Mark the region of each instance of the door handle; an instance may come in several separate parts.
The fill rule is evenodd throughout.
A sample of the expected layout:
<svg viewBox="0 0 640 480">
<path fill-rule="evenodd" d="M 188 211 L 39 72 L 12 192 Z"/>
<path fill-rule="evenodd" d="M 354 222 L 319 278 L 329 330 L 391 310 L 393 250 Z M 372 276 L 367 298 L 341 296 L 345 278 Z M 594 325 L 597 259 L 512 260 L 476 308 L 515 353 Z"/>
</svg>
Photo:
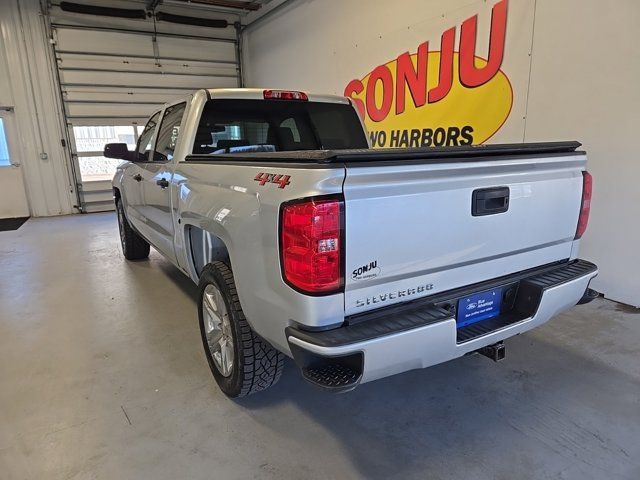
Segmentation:
<svg viewBox="0 0 640 480">
<path fill-rule="evenodd" d="M 138 182 L 142 181 L 143 178 L 142 177 L 140 174 L 135 174 L 134 176 L 133 174 L 133 179 Z"/>
<path fill-rule="evenodd" d="M 508 211 L 509 205 L 509 200 L 510 192 L 509 187 L 493 187 L 495 188 L 479 189 L 474 191 L 472 195 L 472 216 L 478 216 L 491 215 L 501 213 Z"/>
<path fill-rule="evenodd" d="M 169 182 L 166 179 L 162 178 L 158 180 L 155 183 L 163 189 L 168 187 L 169 186 Z"/>
</svg>

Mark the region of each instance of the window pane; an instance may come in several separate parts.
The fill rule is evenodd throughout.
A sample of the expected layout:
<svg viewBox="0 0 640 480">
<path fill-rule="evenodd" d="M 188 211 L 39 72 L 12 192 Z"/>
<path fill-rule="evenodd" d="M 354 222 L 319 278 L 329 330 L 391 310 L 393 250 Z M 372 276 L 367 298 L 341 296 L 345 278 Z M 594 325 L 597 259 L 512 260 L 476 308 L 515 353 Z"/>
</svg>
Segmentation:
<svg viewBox="0 0 640 480">
<path fill-rule="evenodd" d="M 135 145 L 134 128 L 131 124 L 130 126 L 74 126 L 73 130 L 78 153 L 87 152 L 101 152 L 107 143 L 127 143 L 129 150 L 135 150 Z"/>
<path fill-rule="evenodd" d="M 196 135 L 193 152 L 202 154 L 215 153 L 231 153 L 256 151 L 281 151 L 325 149 L 367 148 L 367 141 L 358 116 L 354 108 L 349 104 L 314 102 L 299 102 L 276 100 L 239 100 L 222 99 L 208 101 L 203 111 Z"/>
<path fill-rule="evenodd" d="M 111 180 L 115 173 L 117 167 L 123 160 L 105 158 L 102 156 L 91 156 L 87 157 L 78 157 L 82 181 L 90 181 Z"/>
<path fill-rule="evenodd" d="M 3 120 L 4 119 L 0 118 L 0 166 L 7 166 L 11 164 L 9 154 L 7 142 L 5 132 Z"/>
<path fill-rule="evenodd" d="M 183 115 L 186 107 L 186 102 L 166 108 L 164 115 L 159 131 L 155 149 L 154 161 L 172 161 L 173 155 L 178 136 Z"/>
<path fill-rule="evenodd" d="M 160 112 L 157 112 L 150 118 L 146 125 L 144 130 L 140 136 L 138 141 L 137 152 L 137 161 L 143 162 L 147 161 L 149 152 L 150 152 L 154 137 L 156 126 L 159 118 Z"/>
</svg>

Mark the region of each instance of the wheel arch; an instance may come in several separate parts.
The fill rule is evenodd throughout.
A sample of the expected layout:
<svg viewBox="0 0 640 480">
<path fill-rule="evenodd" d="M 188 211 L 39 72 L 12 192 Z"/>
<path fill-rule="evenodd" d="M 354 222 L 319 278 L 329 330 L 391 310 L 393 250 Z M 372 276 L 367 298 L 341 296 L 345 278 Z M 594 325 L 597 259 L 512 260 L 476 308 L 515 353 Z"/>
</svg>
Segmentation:
<svg viewBox="0 0 640 480">
<path fill-rule="evenodd" d="M 207 230 L 195 225 L 186 225 L 184 234 L 187 241 L 188 248 L 187 253 L 193 271 L 197 279 L 199 279 L 205 266 L 215 261 L 221 261 L 230 266 L 230 254 L 226 242 L 219 236 Z"/>
</svg>

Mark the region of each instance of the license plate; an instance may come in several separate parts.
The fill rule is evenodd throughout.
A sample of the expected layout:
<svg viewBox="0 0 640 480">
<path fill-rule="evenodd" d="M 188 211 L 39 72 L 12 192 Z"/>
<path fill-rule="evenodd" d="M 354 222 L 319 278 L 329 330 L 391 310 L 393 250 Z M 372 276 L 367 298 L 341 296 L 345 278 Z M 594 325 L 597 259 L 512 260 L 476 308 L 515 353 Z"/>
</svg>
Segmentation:
<svg viewBox="0 0 640 480">
<path fill-rule="evenodd" d="M 498 316 L 500 311 L 502 296 L 502 287 L 479 293 L 463 298 L 458 301 L 457 312 L 457 327 L 459 328 L 484 320 Z"/>
</svg>

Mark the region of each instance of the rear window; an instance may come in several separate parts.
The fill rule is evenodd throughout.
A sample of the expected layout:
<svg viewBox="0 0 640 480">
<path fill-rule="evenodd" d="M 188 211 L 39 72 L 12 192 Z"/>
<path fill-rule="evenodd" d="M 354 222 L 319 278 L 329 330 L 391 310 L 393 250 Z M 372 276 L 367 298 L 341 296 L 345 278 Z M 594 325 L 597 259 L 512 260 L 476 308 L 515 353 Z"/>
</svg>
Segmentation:
<svg viewBox="0 0 640 480">
<path fill-rule="evenodd" d="M 203 154 L 290 151 L 301 150 L 367 148 L 368 144 L 358 116 L 354 108 L 347 104 L 273 100 L 240 100 L 223 99 L 207 101 L 198 128 L 192 153 Z"/>
</svg>

